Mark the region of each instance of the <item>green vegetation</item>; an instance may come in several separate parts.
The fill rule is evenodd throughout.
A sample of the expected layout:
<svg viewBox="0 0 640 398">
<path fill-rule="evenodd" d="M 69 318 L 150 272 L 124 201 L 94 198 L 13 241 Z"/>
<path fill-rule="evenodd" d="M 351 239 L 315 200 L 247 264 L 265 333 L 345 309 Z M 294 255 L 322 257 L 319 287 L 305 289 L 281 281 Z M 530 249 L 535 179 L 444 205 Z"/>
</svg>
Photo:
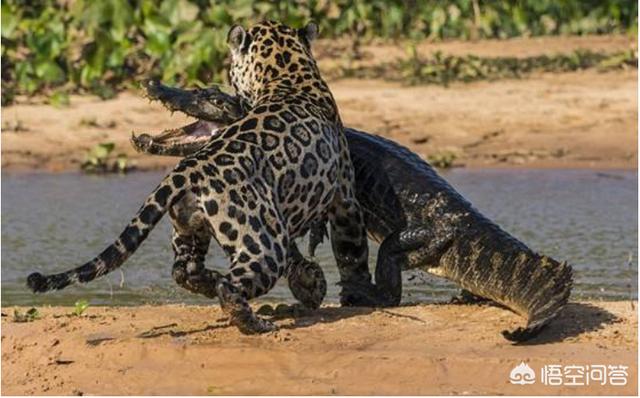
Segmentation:
<svg viewBox="0 0 640 398">
<path fill-rule="evenodd" d="M 454 166 L 454 162 L 458 156 L 456 154 L 450 151 L 443 151 L 432 154 L 427 157 L 428 162 L 433 166 L 440 169 L 446 169 L 450 168 Z"/>
<path fill-rule="evenodd" d="M 121 153 L 116 156 L 112 155 L 116 145 L 110 141 L 105 143 L 99 143 L 91 149 L 89 151 L 85 157 L 85 161 L 80 166 L 82 171 L 92 174 L 117 173 L 125 173 L 131 170 L 132 168 L 125 153 Z"/>
<path fill-rule="evenodd" d="M 62 107 L 68 100 L 67 93 L 71 91 L 91 92 L 106 98 L 144 78 L 156 77 L 169 84 L 206 84 L 223 81 L 226 52 L 225 38 L 230 25 L 268 18 L 299 26 L 309 20 L 317 20 L 325 37 L 349 35 L 356 42 L 373 38 L 397 39 L 484 38 L 502 38 L 516 36 L 621 32 L 637 32 L 637 2 L 633 0 L 452 0 L 432 1 L 410 0 L 257 0 L 73 0 L 42 0 L 30 2 L 22 0 L 4 0 L 2 4 L 2 103 L 10 103 L 16 94 L 47 93 L 52 104 Z"/>
<path fill-rule="evenodd" d="M 400 81 L 412 84 L 439 84 L 446 85 L 455 81 L 468 82 L 479 80 L 492 80 L 506 78 L 517 78 L 533 72 L 564 72 L 595 68 L 602 71 L 615 69 L 636 68 L 638 63 L 637 51 L 631 50 L 609 54 L 582 50 L 578 50 L 567 54 L 545 55 L 518 58 L 514 57 L 480 57 L 473 55 L 458 56 L 452 55 L 445 55 L 440 52 L 434 53 L 431 57 L 425 58 L 418 56 L 415 47 L 411 47 L 407 58 L 396 61 L 369 66 L 355 66 L 341 65 L 326 73 L 332 77 L 379 78 Z"/>
<path fill-rule="evenodd" d="M 90 305 L 88 301 L 84 299 L 77 301 L 74 306 L 74 309 L 71 315 L 76 316 L 78 317 L 82 315 L 89 306 Z"/>
<path fill-rule="evenodd" d="M 18 323 L 31 322 L 41 318 L 41 316 L 39 312 L 36 308 L 31 308 L 24 313 L 23 313 L 18 310 L 14 310 L 14 314 L 13 321 Z"/>
</svg>

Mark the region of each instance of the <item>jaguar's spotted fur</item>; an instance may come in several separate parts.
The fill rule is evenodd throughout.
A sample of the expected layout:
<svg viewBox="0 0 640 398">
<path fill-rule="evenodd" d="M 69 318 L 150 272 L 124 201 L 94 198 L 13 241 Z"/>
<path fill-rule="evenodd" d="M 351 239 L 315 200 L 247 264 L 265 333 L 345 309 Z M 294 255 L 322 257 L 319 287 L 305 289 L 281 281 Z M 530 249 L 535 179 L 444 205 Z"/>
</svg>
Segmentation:
<svg viewBox="0 0 640 398">
<path fill-rule="evenodd" d="M 87 282 L 118 267 L 135 251 L 166 212 L 173 213 L 175 262 L 173 274 L 178 283 L 195 292 L 218 297 L 231 322 L 247 334 L 274 330 L 274 325 L 256 316 L 248 305 L 248 300 L 266 293 L 286 271 L 287 261 L 295 261 L 293 239 L 303 235 L 313 221 L 328 215 L 331 222 L 332 242 L 343 285 L 371 283 L 367 264 L 368 250 L 362 215 L 353 190 L 354 174 L 340 118 L 333 98 L 318 70 L 309 45 L 318 32 L 315 23 L 298 30 L 274 22 L 262 22 L 247 30 L 235 25 L 229 32 L 228 41 L 231 51 L 230 81 L 249 111 L 245 117 L 219 130 L 203 148 L 182 160 L 151 194 L 117 240 L 93 260 L 73 270 L 49 276 L 33 273 L 28 278 L 28 286 L 35 292 L 59 289 L 76 282 Z M 230 271 L 226 276 L 204 268 L 203 261 L 212 235 L 231 259 Z M 205 122 L 198 122 L 190 127 L 204 134 L 211 134 L 216 127 Z"/>
</svg>

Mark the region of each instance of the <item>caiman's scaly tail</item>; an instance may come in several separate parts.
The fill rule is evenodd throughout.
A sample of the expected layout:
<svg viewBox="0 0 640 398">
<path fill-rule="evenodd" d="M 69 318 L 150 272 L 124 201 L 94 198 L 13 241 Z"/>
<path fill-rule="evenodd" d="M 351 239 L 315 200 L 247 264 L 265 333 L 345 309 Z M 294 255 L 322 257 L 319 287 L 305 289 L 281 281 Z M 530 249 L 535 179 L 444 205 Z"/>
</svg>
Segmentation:
<svg viewBox="0 0 640 398">
<path fill-rule="evenodd" d="M 549 257 L 540 256 L 530 277 L 528 284 L 522 284 L 520 295 L 515 296 L 527 318 L 527 325 L 511 331 L 506 330 L 502 332 L 503 336 L 510 341 L 519 342 L 533 338 L 553 319 L 554 319 L 567 303 L 571 292 L 573 280 L 573 269 L 565 262 L 559 262 Z"/>
<path fill-rule="evenodd" d="M 572 289 L 573 273 L 572 268 L 565 262 L 559 262 L 549 257 L 535 253 L 493 224 L 492 232 L 481 234 L 481 239 L 470 239 L 445 255 L 444 276 L 459 283 L 461 287 L 479 296 L 490 299 L 527 318 L 527 325 L 511 331 L 502 331 L 503 336 L 510 341 L 521 342 L 535 337 L 551 320 L 555 318 L 568 301 Z"/>
<path fill-rule="evenodd" d="M 170 207 L 182 197 L 185 191 L 183 186 L 186 182 L 185 177 L 171 172 L 148 197 L 135 216 L 115 241 L 96 257 L 83 265 L 71 270 L 62 273 L 45 276 L 37 272 L 29 275 L 27 279 L 27 285 L 33 292 L 40 293 L 52 290 L 58 290 L 75 283 L 85 283 L 110 272 L 121 266 L 129 256 L 133 254 Z"/>
</svg>

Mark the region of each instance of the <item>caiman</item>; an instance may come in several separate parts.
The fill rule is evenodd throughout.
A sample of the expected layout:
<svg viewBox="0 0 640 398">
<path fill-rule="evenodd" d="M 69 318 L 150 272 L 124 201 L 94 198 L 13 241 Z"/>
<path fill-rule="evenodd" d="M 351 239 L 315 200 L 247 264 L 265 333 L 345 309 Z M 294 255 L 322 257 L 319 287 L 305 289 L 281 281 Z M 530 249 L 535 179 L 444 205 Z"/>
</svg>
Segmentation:
<svg viewBox="0 0 640 398">
<path fill-rule="evenodd" d="M 364 209 L 367 231 L 370 237 L 380 243 L 375 273 L 375 289 L 363 293 L 360 305 L 393 306 L 400 304 L 402 289 L 401 270 L 420 269 L 452 281 L 473 295 L 493 301 L 527 318 L 526 326 L 502 333 L 506 339 L 517 342 L 533 338 L 558 314 L 568 301 L 572 286 L 572 267 L 535 252 L 479 212 L 434 170 L 430 165 L 408 149 L 390 140 L 350 128 L 344 128 L 356 175 L 357 199 Z M 143 85 L 148 98 L 161 101 L 169 110 L 179 110 L 198 119 L 223 125 L 244 114 L 243 103 L 215 88 L 188 90 L 173 88 L 151 81 Z M 167 134 L 153 137 L 148 135 L 132 136 L 132 143 L 138 151 L 159 155 L 185 156 L 197 150 L 207 141 L 208 137 L 192 137 L 187 130 L 172 130 Z M 324 235 L 324 222 L 311 229 L 310 248 L 311 254 Z"/>
</svg>

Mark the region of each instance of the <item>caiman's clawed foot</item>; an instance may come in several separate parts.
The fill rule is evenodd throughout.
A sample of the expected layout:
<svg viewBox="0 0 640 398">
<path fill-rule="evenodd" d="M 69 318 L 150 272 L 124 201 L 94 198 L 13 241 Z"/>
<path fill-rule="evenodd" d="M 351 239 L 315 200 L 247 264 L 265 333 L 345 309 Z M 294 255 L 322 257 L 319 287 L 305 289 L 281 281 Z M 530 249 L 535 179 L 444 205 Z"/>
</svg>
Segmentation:
<svg viewBox="0 0 640 398">
<path fill-rule="evenodd" d="M 340 302 L 342 306 L 367 307 L 385 307 L 398 305 L 390 300 L 385 293 L 380 291 L 377 286 L 369 282 L 350 282 L 346 283 L 340 283 L 342 290 L 340 294 Z"/>
<path fill-rule="evenodd" d="M 459 305 L 467 305 L 487 303 L 492 300 L 476 295 L 472 293 L 467 290 L 463 289 L 459 295 L 452 297 L 449 303 Z"/>
</svg>

